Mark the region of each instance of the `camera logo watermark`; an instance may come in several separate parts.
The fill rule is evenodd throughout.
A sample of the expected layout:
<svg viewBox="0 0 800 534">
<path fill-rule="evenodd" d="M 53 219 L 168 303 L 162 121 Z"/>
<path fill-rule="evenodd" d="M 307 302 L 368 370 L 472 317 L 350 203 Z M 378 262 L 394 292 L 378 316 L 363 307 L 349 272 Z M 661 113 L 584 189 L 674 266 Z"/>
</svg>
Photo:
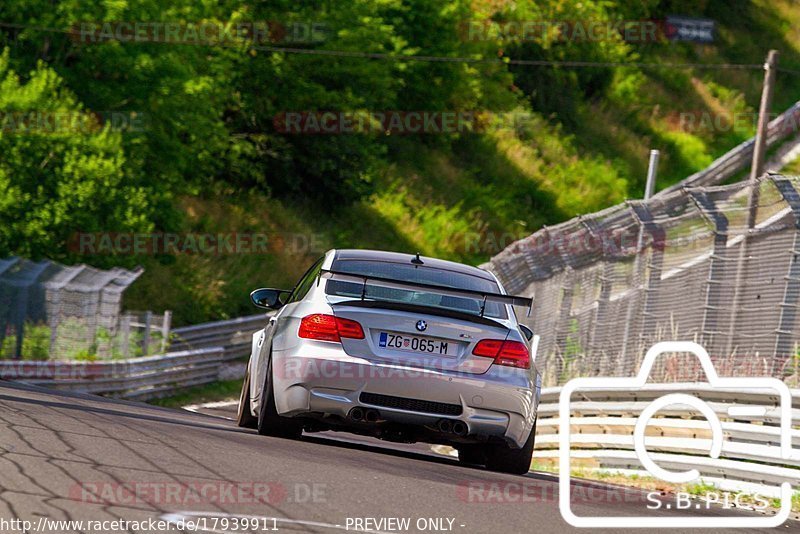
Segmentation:
<svg viewBox="0 0 800 534">
<path fill-rule="evenodd" d="M 571 380 L 562 389 L 559 401 L 560 428 L 559 433 L 559 507 L 562 515 L 569 524 L 578 527 L 634 528 L 762 528 L 779 526 L 788 518 L 791 511 L 792 487 L 787 481 L 780 485 L 781 507 L 777 515 L 761 517 L 725 516 L 703 517 L 682 515 L 674 517 L 654 516 L 577 516 L 572 509 L 570 470 L 571 397 L 577 392 L 618 390 L 639 391 L 644 388 L 657 357 L 663 353 L 690 353 L 698 358 L 712 388 L 747 393 L 775 392 L 775 398 L 780 400 L 780 455 L 784 460 L 791 457 L 792 396 L 787 384 L 775 378 L 722 378 L 718 376 L 708 354 L 702 346 L 692 342 L 661 342 L 648 349 L 637 377 L 584 377 Z M 663 407 L 677 405 L 686 406 L 701 413 L 708 420 L 712 435 L 709 454 L 712 459 L 719 458 L 724 449 L 724 436 L 721 423 L 714 409 L 695 396 L 680 393 L 666 395 L 655 400 L 642 411 L 635 425 L 633 439 L 636 458 L 653 477 L 673 483 L 684 483 L 699 481 L 700 473 L 695 469 L 679 472 L 669 471 L 657 465 L 647 451 L 645 433 L 649 419 Z M 728 409 L 727 416 L 739 419 L 758 415 L 755 409 L 764 407 L 731 405 Z M 687 507 L 665 505 L 664 509 L 681 510 Z M 661 508 L 654 503 L 648 510 Z"/>
</svg>

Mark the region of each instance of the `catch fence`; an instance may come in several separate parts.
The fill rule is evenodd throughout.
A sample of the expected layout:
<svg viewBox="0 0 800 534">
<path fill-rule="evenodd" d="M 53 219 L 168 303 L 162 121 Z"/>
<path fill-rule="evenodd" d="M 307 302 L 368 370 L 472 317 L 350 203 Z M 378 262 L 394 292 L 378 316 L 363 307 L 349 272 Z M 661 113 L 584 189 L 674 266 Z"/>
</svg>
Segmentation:
<svg viewBox="0 0 800 534">
<path fill-rule="evenodd" d="M 767 174 L 752 187 L 746 182 L 726 186 L 686 187 L 643 201 L 633 201 L 541 230 L 509 246 L 484 266 L 497 274 L 509 292 L 534 297 L 533 316 L 520 319 L 541 336 L 538 357 L 546 385 L 559 385 L 576 376 L 631 376 L 636 373 L 646 350 L 658 341 L 673 340 L 698 341 L 708 350 L 720 376 L 775 376 L 797 386 L 800 382 L 800 359 L 797 352 L 800 339 L 800 178 Z M 659 359 L 653 379 L 662 382 L 696 382 L 704 379 L 702 370 L 694 357 L 676 354 Z"/>
<path fill-rule="evenodd" d="M 36 262 L 21 258 L 13 257 L 0 260 L 0 359 L 53 360 L 101 360 L 126 358 L 162 352 L 166 349 L 170 335 L 170 311 L 158 316 L 148 312 L 122 312 L 123 293 L 144 271 L 140 268 L 129 270 L 118 268 L 103 270 L 84 265 L 67 266 L 48 260 Z"/>
</svg>

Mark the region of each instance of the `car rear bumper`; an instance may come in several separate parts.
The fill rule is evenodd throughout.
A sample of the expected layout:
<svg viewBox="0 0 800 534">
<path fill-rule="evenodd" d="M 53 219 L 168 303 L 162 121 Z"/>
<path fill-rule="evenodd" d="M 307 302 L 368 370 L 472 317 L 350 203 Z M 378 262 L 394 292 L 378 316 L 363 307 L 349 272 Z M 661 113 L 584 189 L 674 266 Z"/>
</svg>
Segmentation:
<svg viewBox="0 0 800 534">
<path fill-rule="evenodd" d="M 276 407 L 279 414 L 290 416 L 313 412 L 345 418 L 354 407 L 376 408 L 384 420 L 413 425 L 434 425 L 441 419 L 460 420 L 467 424 L 470 436 L 503 438 L 520 448 L 533 427 L 538 401 L 538 391 L 527 370 L 493 366 L 484 374 L 471 374 L 406 367 L 395 364 L 384 364 L 349 356 L 337 344 L 321 342 L 304 342 L 289 350 L 273 351 L 273 373 Z"/>
</svg>

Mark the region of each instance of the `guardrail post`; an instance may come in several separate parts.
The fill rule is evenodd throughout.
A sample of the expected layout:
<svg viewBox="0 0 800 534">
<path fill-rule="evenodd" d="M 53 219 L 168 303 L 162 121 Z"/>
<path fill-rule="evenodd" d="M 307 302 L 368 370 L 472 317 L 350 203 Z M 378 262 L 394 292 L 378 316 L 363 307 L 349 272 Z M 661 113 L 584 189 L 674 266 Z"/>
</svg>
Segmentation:
<svg viewBox="0 0 800 534">
<path fill-rule="evenodd" d="M 171 310 L 165 310 L 164 312 L 161 330 L 162 337 L 161 342 L 161 353 L 165 353 L 168 345 L 168 339 L 170 334 L 171 322 Z"/>
<path fill-rule="evenodd" d="M 795 231 L 785 285 L 783 298 L 781 304 L 779 324 L 776 330 L 776 340 L 774 356 L 794 356 L 792 350 L 794 346 L 792 335 L 792 330 L 796 319 L 800 297 L 800 196 L 789 180 L 773 178 L 774 184 L 791 209 L 795 222 Z"/>
<path fill-rule="evenodd" d="M 728 259 L 727 246 L 729 222 L 726 216 L 718 210 L 716 205 L 706 192 L 700 191 L 687 191 L 690 197 L 695 203 L 702 215 L 714 225 L 714 241 L 706 285 L 706 295 L 701 333 L 704 347 L 712 347 L 714 335 L 722 333 L 717 330 L 718 313 L 720 309 L 721 293 L 721 285 L 724 274 L 725 264 Z"/>
<path fill-rule="evenodd" d="M 142 343 L 143 356 L 147 356 L 149 352 L 149 346 L 152 318 L 152 311 L 145 311 L 145 322 L 143 338 Z"/>
<path fill-rule="evenodd" d="M 120 318 L 120 327 L 121 349 L 124 358 L 128 358 L 130 354 L 130 336 L 131 318 L 130 314 L 125 313 Z"/>
</svg>

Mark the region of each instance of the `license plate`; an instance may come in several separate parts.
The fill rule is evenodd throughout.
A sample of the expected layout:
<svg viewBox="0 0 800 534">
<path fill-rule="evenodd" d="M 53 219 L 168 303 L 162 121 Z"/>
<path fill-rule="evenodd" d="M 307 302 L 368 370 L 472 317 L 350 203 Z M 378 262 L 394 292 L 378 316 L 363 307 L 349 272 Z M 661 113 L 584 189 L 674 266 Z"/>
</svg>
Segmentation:
<svg viewBox="0 0 800 534">
<path fill-rule="evenodd" d="M 447 356 L 457 356 L 457 344 L 452 341 L 409 335 L 386 332 L 380 332 L 379 337 L 379 347 L 409 352 Z"/>
</svg>

